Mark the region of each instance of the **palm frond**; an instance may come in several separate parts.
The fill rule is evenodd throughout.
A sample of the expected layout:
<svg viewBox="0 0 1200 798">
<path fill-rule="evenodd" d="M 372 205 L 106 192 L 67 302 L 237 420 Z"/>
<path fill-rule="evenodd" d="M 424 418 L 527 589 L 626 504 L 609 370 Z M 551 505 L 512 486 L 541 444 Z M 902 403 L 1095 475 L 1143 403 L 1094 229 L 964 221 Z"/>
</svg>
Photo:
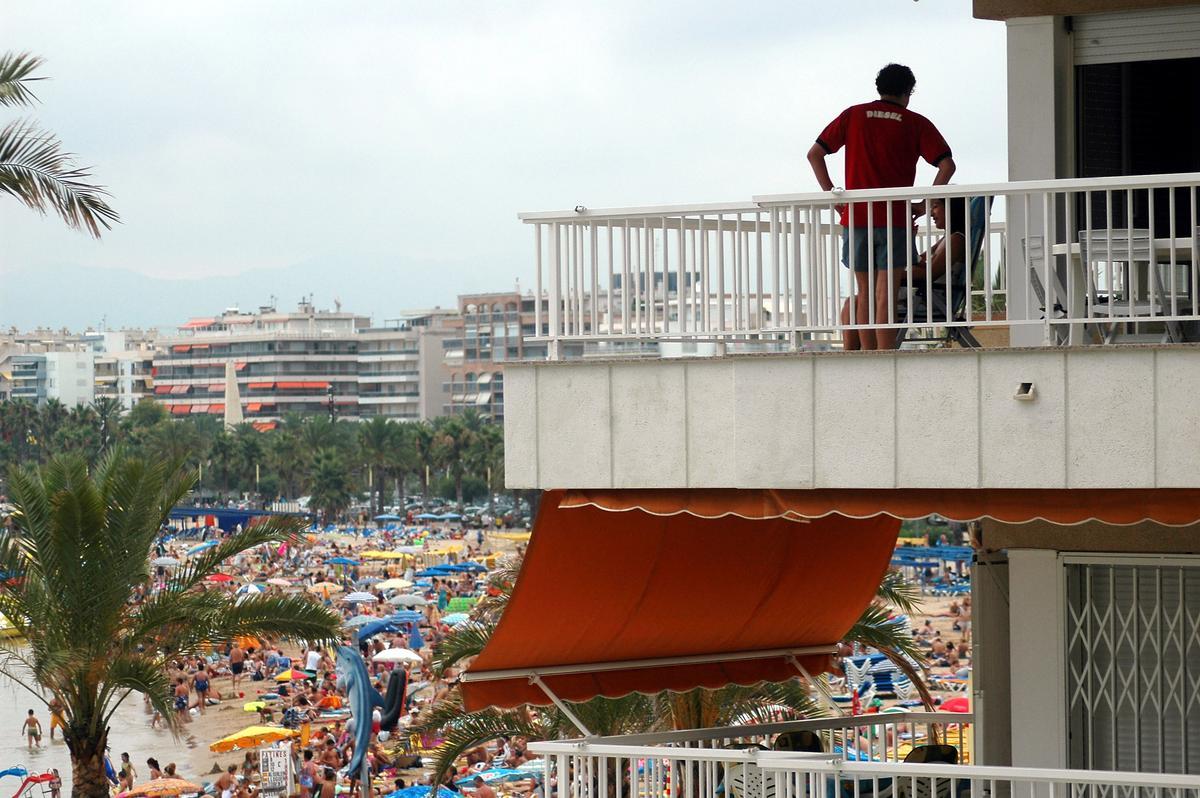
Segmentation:
<svg viewBox="0 0 1200 798">
<path fill-rule="evenodd" d="M 435 675 L 442 676 L 446 670 L 459 664 L 465 659 L 476 656 L 481 652 L 488 642 L 494 630 L 493 626 L 475 621 L 469 621 L 456 627 L 437 645 L 431 662 Z"/>
<path fill-rule="evenodd" d="M 876 593 L 876 598 L 881 601 L 894 607 L 901 612 L 910 616 L 916 615 L 920 613 L 921 594 L 919 586 L 909 581 L 898 571 L 889 571 L 884 577 Z"/>
<path fill-rule="evenodd" d="M 490 708 L 470 713 L 465 712 L 456 690 L 434 707 L 432 711 L 414 730 L 422 734 L 438 734 L 442 736 L 442 742 L 435 751 L 431 767 L 436 781 L 445 773 L 452 770 L 456 759 L 471 749 L 503 736 L 521 735 L 533 738 L 545 737 L 545 731 L 528 714 L 515 710 L 502 710 Z"/>
<path fill-rule="evenodd" d="M 102 198 L 108 194 L 103 187 L 88 182 L 92 172 L 75 164 L 73 155 L 63 150 L 61 143 L 53 134 L 39 129 L 33 122 L 12 121 L 0 131 L 0 190 L 15 197 L 31 209 L 44 213 L 54 211 L 70 228 L 84 230 L 97 239 L 101 236 L 101 228 L 107 230 L 120 221 L 118 213 Z"/>
<path fill-rule="evenodd" d="M 27 52 L 23 53 L 9 53 L 0 53 L 0 106 L 32 106 L 37 100 L 28 84 L 33 81 L 42 80 L 46 78 L 32 76 L 33 72 L 44 63 L 44 59 Z"/>
</svg>

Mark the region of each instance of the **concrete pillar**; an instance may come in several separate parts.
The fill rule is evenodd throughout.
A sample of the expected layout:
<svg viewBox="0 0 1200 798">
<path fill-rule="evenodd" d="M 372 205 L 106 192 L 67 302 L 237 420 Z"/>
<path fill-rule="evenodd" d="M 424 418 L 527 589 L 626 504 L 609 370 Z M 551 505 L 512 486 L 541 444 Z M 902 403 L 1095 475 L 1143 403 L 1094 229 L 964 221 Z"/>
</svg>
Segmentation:
<svg viewBox="0 0 1200 798">
<path fill-rule="evenodd" d="M 972 709 L 975 716 L 972 764 L 991 766 L 1006 766 L 1012 763 L 1011 741 L 1010 634 L 1009 580 L 1007 557 L 1003 552 L 980 552 L 973 566 L 972 577 Z"/>
<path fill-rule="evenodd" d="M 1057 552 L 1052 550 L 1012 549 L 1008 553 L 1009 566 L 1010 638 L 1012 765 L 1019 767 L 1065 768 L 1067 741 L 1065 648 L 1065 601 L 1064 570 Z"/>
<path fill-rule="evenodd" d="M 1074 175 L 1074 85 L 1071 43 L 1063 17 L 1040 16 L 1010 19 L 1007 23 L 1008 140 L 1008 176 L 1011 181 L 1036 180 L 1070 177 Z M 1023 268 L 1022 241 L 1029 235 L 1042 235 L 1042 210 L 1040 206 L 1032 209 L 1029 232 L 1025 231 L 1023 203 L 1014 200 L 1007 209 L 1010 268 Z M 1008 318 L 1026 318 L 1026 281 L 1015 274 L 1008 287 Z M 1043 331 L 1036 326 L 1015 325 L 1010 333 L 1012 346 L 1035 346 L 1043 343 Z M 1038 301 L 1030 295 L 1028 302 L 1031 318 L 1039 318 Z"/>
</svg>

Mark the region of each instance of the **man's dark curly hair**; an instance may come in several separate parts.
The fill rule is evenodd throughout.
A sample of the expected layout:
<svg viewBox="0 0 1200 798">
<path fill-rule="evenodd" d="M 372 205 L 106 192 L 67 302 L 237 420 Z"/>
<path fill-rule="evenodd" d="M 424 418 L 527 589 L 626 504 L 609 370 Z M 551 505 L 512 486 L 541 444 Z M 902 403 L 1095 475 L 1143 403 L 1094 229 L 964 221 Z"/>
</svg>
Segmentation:
<svg viewBox="0 0 1200 798">
<path fill-rule="evenodd" d="M 911 94 L 916 82 L 915 76 L 909 67 L 894 63 L 889 63 L 878 72 L 876 79 L 876 87 L 879 95 L 901 97 Z"/>
</svg>

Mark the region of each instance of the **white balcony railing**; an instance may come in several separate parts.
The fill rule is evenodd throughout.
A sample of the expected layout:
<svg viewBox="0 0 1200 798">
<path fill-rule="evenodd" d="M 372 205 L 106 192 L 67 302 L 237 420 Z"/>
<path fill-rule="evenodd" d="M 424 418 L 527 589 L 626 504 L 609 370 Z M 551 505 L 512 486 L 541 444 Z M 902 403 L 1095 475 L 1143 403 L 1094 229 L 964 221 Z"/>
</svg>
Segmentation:
<svg viewBox="0 0 1200 798">
<path fill-rule="evenodd" d="M 1053 798 L 1122 798 L 1126 796 L 1154 796 L 1158 798 L 1197 798 L 1200 794 L 1200 776 L 1081 770 L 978 766 L 964 763 L 966 751 L 964 727 L 973 717 L 946 713 L 897 713 L 682 732 L 535 743 L 529 749 L 543 757 L 543 783 L 557 785 L 556 798 L 800 798 L 804 796 L 855 798 L 862 796 L 1021 796 Z M 902 762 L 900 754 L 915 749 L 924 754 L 931 743 L 945 755 L 947 745 L 955 751 L 960 764 Z M 796 742 L 796 732 L 810 732 L 819 743 L 820 751 L 771 750 L 789 733 Z"/>
<path fill-rule="evenodd" d="M 973 327 L 1032 328 L 1044 344 L 1111 342 L 1131 333 L 1150 334 L 1168 342 L 1195 339 L 1200 313 L 1197 297 L 1200 237 L 1197 202 L 1200 173 L 1024 182 L 966 186 L 922 187 L 756 197 L 750 203 L 629 208 L 521 214 L 534 229 L 535 293 L 549 298 L 547 312 L 537 302 L 533 340 L 549 342 L 551 357 L 563 355 L 563 345 L 603 343 L 612 349 L 649 342 L 707 340 L 746 348 L 787 349 L 840 338 L 850 331 L 888 329 L 910 339 L 916 330 L 963 331 Z M 963 256 L 942 275 L 910 269 L 909 250 L 925 253 L 944 236 L 927 214 L 911 224 L 907 201 L 928 203 L 941 200 L 952 214 L 948 227 L 962 231 Z M 848 205 L 850 227 L 895 225 L 897 237 L 867 244 L 866 258 L 851 256 L 868 274 L 860 289 L 844 264 L 840 207 Z"/>
</svg>

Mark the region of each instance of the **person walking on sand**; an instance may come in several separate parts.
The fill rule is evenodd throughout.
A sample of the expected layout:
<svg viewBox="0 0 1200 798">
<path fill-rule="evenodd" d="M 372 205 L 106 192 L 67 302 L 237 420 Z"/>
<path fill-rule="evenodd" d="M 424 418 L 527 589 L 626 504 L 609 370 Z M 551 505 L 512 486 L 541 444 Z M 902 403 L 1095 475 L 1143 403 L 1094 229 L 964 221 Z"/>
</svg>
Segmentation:
<svg viewBox="0 0 1200 798">
<path fill-rule="evenodd" d="M 36 717 L 33 709 L 29 709 L 26 719 L 24 721 L 21 732 L 27 739 L 27 744 L 31 751 L 35 746 L 40 748 L 41 728 L 40 723 Z"/>
</svg>

